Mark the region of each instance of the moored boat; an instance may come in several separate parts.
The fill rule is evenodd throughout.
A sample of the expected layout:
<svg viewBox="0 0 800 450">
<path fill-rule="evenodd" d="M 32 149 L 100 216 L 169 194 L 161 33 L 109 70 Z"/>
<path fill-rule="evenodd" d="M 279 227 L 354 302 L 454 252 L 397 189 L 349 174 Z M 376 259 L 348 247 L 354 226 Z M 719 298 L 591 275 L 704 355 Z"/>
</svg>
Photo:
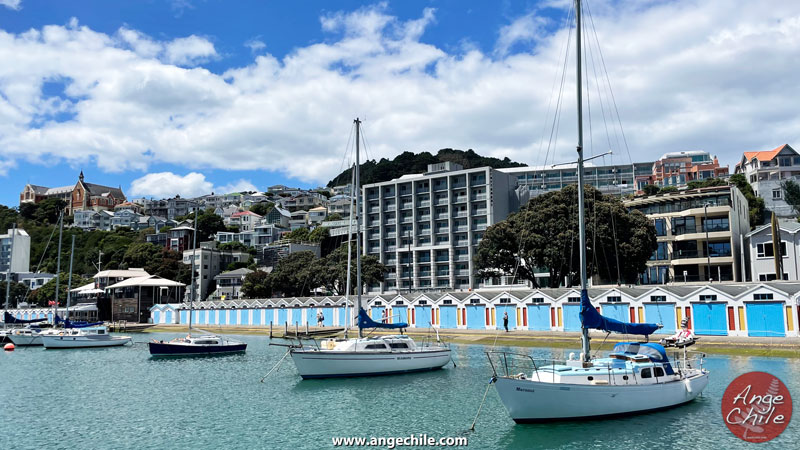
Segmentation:
<svg viewBox="0 0 800 450">
<path fill-rule="evenodd" d="M 46 349 L 64 349 L 87 348 L 122 346 L 132 341 L 129 336 L 113 336 L 109 334 L 105 326 L 96 327 L 65 329 L 53 334 L 41 336 L 43 344 Z"/>
<path fill-rule="evenodd" d="M 39 346 L 43 345 L 41 336 L 42 334 L 42 330 L 37 328 L 27 327 L 26 328 L 12 329 L 8 335 L 8 339 L 16 346 Z"/>
<path fill-rule="evenodd" d="M 236 353 L 242 353 L 246 351 L 247 344 L 243 342 L 215 335 L 188 335 L 184 338 L 178 338 L 167 342 L 154 340 L 148 343 L 150 354 L 153 356 L 177 356 L 216 355 Z"/>
</svg>

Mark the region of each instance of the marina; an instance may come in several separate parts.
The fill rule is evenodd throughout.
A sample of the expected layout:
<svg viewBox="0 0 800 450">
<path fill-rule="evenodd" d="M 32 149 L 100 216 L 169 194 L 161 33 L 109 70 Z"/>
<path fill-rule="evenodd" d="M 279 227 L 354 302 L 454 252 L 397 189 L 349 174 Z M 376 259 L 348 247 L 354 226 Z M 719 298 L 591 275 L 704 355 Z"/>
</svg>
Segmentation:
<svg viewBox="0 0 800 450">
<path fill-rule="evenodd" d="M 292 365 L 284 363 L 261 384 L 258 380 L 285 354 L 284 348 L 270 347 L 266 336 L 241 335 L 236 337 L 249 344 L 247 353 L 210 358 L 150 359 L 145 342 L 151 338 L 169 340 L 179 333 L 134 333 L 134 345 L 113 349 L 95 349 L 49 352 L 35 346 L 0 355 L 5 379 L 13 383 L 0 383 L 0 396 L 6 400 L 24 394 L 27 402 L 37 405 L 37 414 L 20 415 L 12 408 L 0 409 L 0 421 L 5 425 L 0 444 L 5 448 L 42 448 L 42 436 L 79 436 L 82 448 L 310 448 L 332 448 L 332 436 L 408 436 L 421 433 L 436 437 L 467 436 L 470 448 L 659 448 L 665 441 L 678 448 L 751 448 L 727 431 L 720 414 L 720 400 L 727 384 L 739 374 L 750 371 L 768 371 L 781 379 L 792 392 L 800 392 L 800 382 L 793 374 L 800 370 L 800 359 L 707 355 L 705 365 L 713 374 L 703 395 L 689 404 L 666 411 L 610 420 L 518 425 L 509 418 L 497 395 L 491 389 L 473 433 L 468 432 L 492 371 L 485 353 L 491 346 L 452 344 L 453 356 L 459 366 L 426 373 L 380 377 L 316 380 L 302 380 Z M 576 339 L 574 347 L 563 349 L 533 348 L 528 351 L 536 359 L 565 359 L 580 348 Z M 800 429 L 792 423 L 783 434 L 767 445 L 771 448 L 791 448 L 800 437 Z M 51 420 L 66 404 L 71 404 L 71 421 Z M 512 347 L 496 347 L 497 351 L 520 351 Z M 59 376 L 52 376 L 53 367 L 59 367 Z"/>
</svg>

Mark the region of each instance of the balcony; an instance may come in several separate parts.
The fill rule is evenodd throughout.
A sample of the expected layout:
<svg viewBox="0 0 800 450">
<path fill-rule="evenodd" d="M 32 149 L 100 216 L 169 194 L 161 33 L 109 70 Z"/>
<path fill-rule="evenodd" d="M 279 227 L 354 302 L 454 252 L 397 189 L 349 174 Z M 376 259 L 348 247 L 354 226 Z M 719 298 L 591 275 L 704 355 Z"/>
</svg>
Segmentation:
<svg viewBox="0 0 800 450">
<path fill-rule="evenodd" d="M 440 214 L 435 214 L 434 217 L 437 220 L 444 220 L 448 219 L 448 214 L 446 213 L 438 213 Z"/>
<path fill-rule="evenodd" d="M 388 219 L 385 221 L 385 225 L 395 225 L 396 223 L 396 219 Z"/>
<path fill-rule="evenodd" d="M 409 223 L 413 222 L 413 217 L 407 216 L 401 218 L 401 223 Z"/>
<path fill-rule="evenodd" d="M 453 198 L 453 203 L 463 203 L 467 201 L 467 196 L 457 196 Z"/>
<path fill-rule="evenodd" d="M 380 212 L 380 208 L 378 206 L 374 206 L 367 209 L 367 212 L 370 213 L 378 213 Z"/>
<path fill-rule="evenodd" d="M 452 182 L 451 189 L 465 188 L 466 187 L 466 183 L 465 181 L 462 181 L 453 183 Z"/>
<path fill-rule="evenodd" d="M 449 228 L 445 227 L 441 227 L 443 228 L 439 228 L 436 230 L 436 234 L 444 234 L 449 233 Z"/>
<path fill-rule="evenodd" d="M 449 256 L 445 255 L 446 256 L 438 256 L 435 258 L 435 262 L 440 263 L 445 263 L 449 262 Z"/>
<path fill-rule="evenodd" d="M 444 198 L 435 198 L 434 201 L 434 205 L 445 205 L 448 203 L 448 199 L 446 197 Z"/>
<path fill-rule="evenodd" d="M 396 209 L 395 205 L 387 205 L 384 210 L 386 212 L 392 212 L 396 211 Z"/>
<path fill-rule="evenodd" d="M 452 216 L 455 218 L 460 218 L 469 216 L 467 215 L 469 214 L 465 211 L 456 211 L 458 212 L 454 212 Z"/>
<path fill-rule="evenodd" d="M 474 216 L 481 215 L 486 215 L 487 213 L 487 209 L 473 209 L 472 211 L 472 215 Z"/>
<path fill-rule="evenodd" d="M 464 232 L 468 231 L 468 227 L 465 225 L 459 225 L 461 226 L 457 226 L 453 227 L 453 230 L 456 232 Z"/>
<path fill-rule="evenodd" d="M 477 195 L 473 195 L 471 198 L 472 201 L 479 201 L 488 199 L 486 194 L 475 194 Z"/>
<path fill-rule="evenodd" d="M 397 250 L 397 246 L 395 245 L 387 245 L 385 249 L 387 251 L 395 251 Z"/>
<path fill-rule="evenodd" d="M 484 223 L 478 223 L 480 224 L 475 224 L 472 229 L 474 230 L 472 231 L 482 231 L 487 229 L 487 225 Z"/>
<path fill-rule="evenodd" d="M 429 272 L 420 272 L 418 273 L 418 277 L 429 277 L 431 276 L 431 272 L 427 271 Z"/>
<path fill-rule="evenodd" d="M 396 232 L 389 232 L 385 234 L 385 238 L 396 238 L 397 236 Z"/>
<path fill-rule="evenodd" d="M 469 255 L 467 254 L 459 254 L 454 257 L 455 261 L 469 261 Z"/>
<path fill-rule="evenodd" d="M 406 202 L 401 205 L 401 209 L 412 209 L 413 207 L 413 203 L 411 202 Z"/>
<path fill-rule="evenodd" d="M 419 229 L 417 233 L 419 235 L 430 235 L 431 233 L 431 232 L 430 228 L 426 228 L 422 229 Z"/>
<path fill-rule="evenodd" d="M 422 215 L 418 217 L 418 220 L 421 221 L 428 221 L 432 218 L 431 217 L 428 213 L 427 215 Z"/>
<path fill-rule="evenodd" d="M 468 276 L 470 275 L 470 271 L 468 270 L 457 270 L 456 272 L 455 270 L 455 275 L 460 276 Z"/>
<path fill-rule="evenodd" d="M 391 280 L 396 279 L 396 273 L 392 273 L 390 272 L 385 274 L 385 279 L 387 280 Z"/>
<path fill-rule="evenodd" d="M 468 240 L 457 240 L 459 241 L 455 241 L 454 244 L 456 246 L 467 246 L 468 244 Z"/>
<path fill-rule="evenodd" d="M 428 200 L 424 200 L 426 201 L 421 201 L 417 203 L 417 207 L 430 207 L 430 201 Z"/>
<path fill-rule="evenodd" d="M 436 274 L 437 277 L 449 277 L 449 272 L 447 271 L 441 271 L 443 272 L 437 271 Z"/>
</svg>

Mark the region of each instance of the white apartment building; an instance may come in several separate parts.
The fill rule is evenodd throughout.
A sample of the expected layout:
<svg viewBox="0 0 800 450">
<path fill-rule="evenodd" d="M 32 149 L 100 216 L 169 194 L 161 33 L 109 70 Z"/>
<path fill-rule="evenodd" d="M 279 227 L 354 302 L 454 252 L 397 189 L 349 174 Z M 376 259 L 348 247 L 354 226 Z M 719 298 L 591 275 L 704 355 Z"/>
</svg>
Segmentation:
<svg viewBox="0 0 800 450">
<path fill-rule="evenodd" d="M 634 193 L 642 189 L 644 185 L 649 184 L 653 169 L 654 162 L 646 162 L 627 164 L 596 166 L 589 162 L 584 165 L 584 183 L 593 186 L 605 194 L 625 195 Z M 566 186 L 578 184 L 577 163 L 550 166 L 502 168 L 496 170 L 515 176 L 517 186 L 523 186 L 528 189 L 532 197 L 559 190 Z"/>
<path fill-rule="evenodd" d="M 509 213 L 519 209 L 519 200 L 516 194 L 514 176 L 488 167 L 465 169 L 454 163 L 447 162 L 429 165 L 427 173 L 406 175 L 390 181 L 362 186 L 362 203 L 364 253 L 377 256 L 389 269 L 382 284 L 367 287 L 370 292 L 401 292 L 407 290 L 451 289 L 479 288 L 481 280 L 474 275 L 473 257 L 487 227 L 506 218 Z"/>
<path fill-rule="evenodd" d="M 13 230 L 9 229 L 7 234 L 0 235 L 0 271 L 4 277 L 10 266 L 11 273 L 29 272 L 30 260 L 30 236 L 22 229 Z M 13 255 L 12 252 L 12 238 L 13 240 Z"/>
<path fill-rule="evenodd" d="M 749 281 L 774 281 L 776 277 L 772 232 L 770 223 L 758 227 L 746 235 L 749 258 Z M 800 223 L 793 221 L 779 222 L 782 275 L 782 280 L 800 281 L 800 266 L 797 261 L 800 253 Z"/>
<path fill-rule="evenodd" d="M 766 209 L 773 212 L 780 217 L 789 218 L 795 218 L 799 215 L 785 202 L 782 184 L 788 179 L 800 184 L 800 155 L 790 146 L 786 144 L 769 151 L 744 152 L 740 162 L 736 165 L 735 172 L 744 174 L 751 185 L 756 195 L 764 199 Z"/>
<path fill-rule="evenodd" d="M 748 204 L 742 193 L 734 186 L 717 186 L 635 198 L 624 202 L 627 209 L 640 211 L 653 221 L 656 231 L 658 246 L 648 262 L 647 267 L 640 280 L 641 284 L 660 284 L 672 282 L 713 281 L 745 281 L 744 235 L 750 231 Z"/>
</svg>

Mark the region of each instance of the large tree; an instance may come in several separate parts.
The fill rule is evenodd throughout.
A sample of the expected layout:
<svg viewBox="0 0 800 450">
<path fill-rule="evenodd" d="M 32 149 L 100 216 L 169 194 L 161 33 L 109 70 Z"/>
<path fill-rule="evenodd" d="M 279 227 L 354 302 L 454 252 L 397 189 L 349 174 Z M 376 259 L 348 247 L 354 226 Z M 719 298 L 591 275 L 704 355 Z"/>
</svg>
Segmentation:
<svg viewBox="0 0 800 450">
<path fill-rule="evenodd" d="M 326 290 L 338 295 L 344 295 L 346 291 L 347 275 L 347 244 L 345 243 L 337 248 L 328 255 L 315 261 L 314 271 L 316 274 L 318 283 L 326 288 Z M 375 255 L 368 255 L 361 258 L 362 278 L 362 287 L 372 284 L 382 282 L 387 271 L 387 267 L 379 261 Z M 351 294 L 356 293 L 356 253 L 355 246 L 351 246 L 351 269 L 350 273 L 351 281 Z"/>
<path fill-rule="evenodd" d="M 536 285 L 534 271 L 549 271 L 549 287 L 558 287 L 566 277 L 573 286 L 579 283 L 579 246 L 578 231 L 577 186 L 573 185 L 532 199 L 517 213 L 512 214 L 505 220 L 488 228 L 478 248 L 475 260 L 479 275 L 486 277 L 504 275 L 514 275 L 531 281 Z M 646 262 L 657 247 L 655 229 L 651 222 L 639 211 L 628 211 L 619 198 L 602 194 L 591 186 L 586 186 L 585 201 L 587 268 L 589 276 L 599 275 L 601 279 L 614 282 L 634 283 L 646 266 Z"/>
</svg>

